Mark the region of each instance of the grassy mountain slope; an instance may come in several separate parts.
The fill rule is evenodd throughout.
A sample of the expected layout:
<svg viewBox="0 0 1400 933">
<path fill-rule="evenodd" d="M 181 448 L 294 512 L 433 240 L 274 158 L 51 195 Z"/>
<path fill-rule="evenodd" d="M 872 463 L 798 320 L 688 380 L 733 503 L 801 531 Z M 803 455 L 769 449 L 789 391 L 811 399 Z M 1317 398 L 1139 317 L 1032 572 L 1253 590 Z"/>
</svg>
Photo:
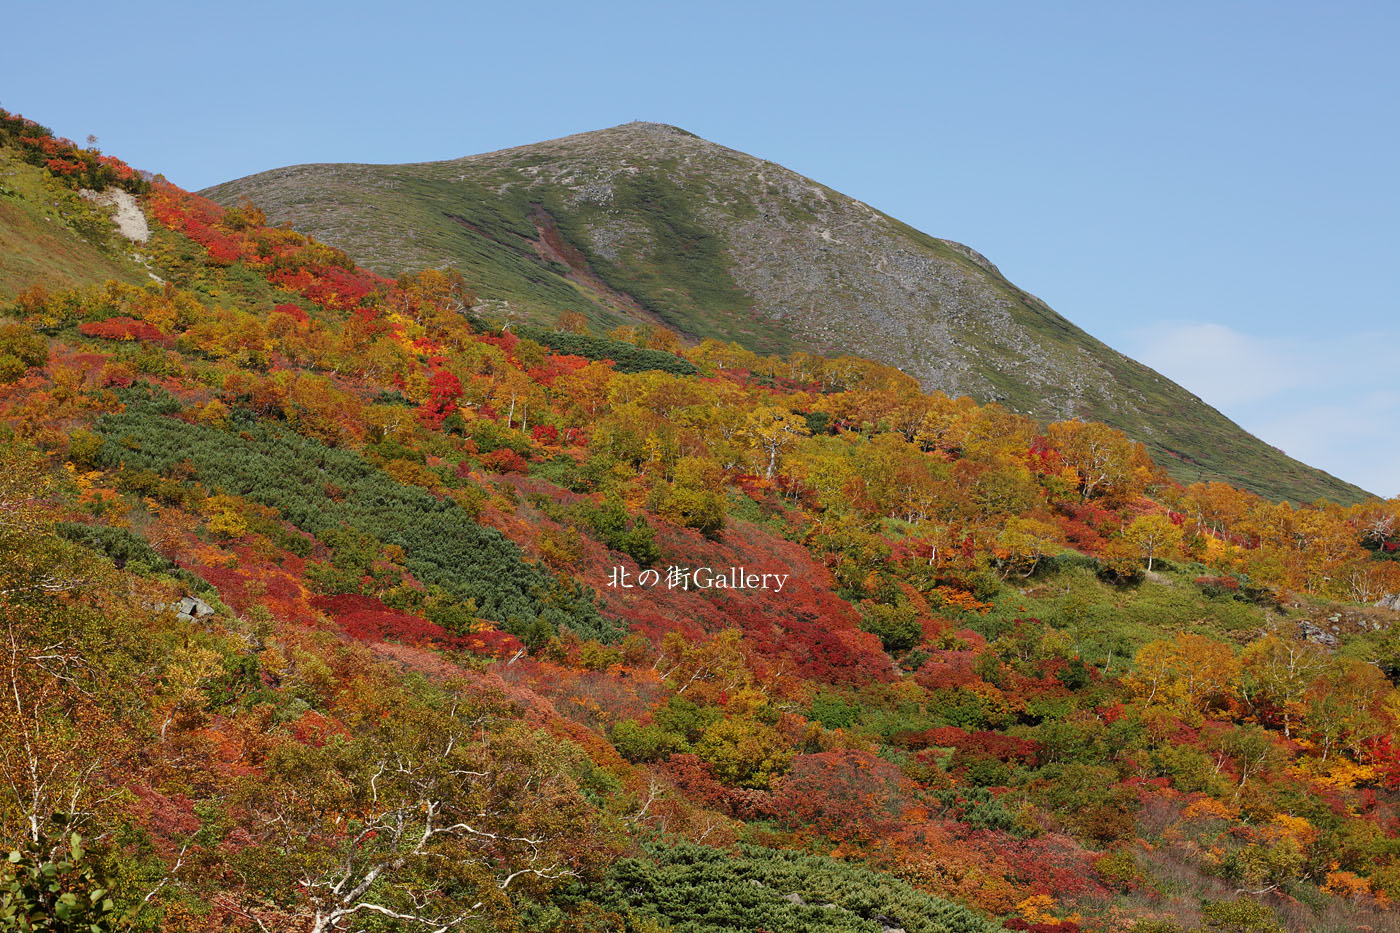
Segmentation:
<svg viewBox="0 0 1400 933">
<path fill-rule="evenodd" d="M 663 124 L 636 123 L 453 161 L 405 165 L 321 164 L 284 168 L 214 186 L 205 193 L 226 205 L 250 198 L 270 215 L 347 250 L 384 275 L 430 266 L 458 266 L 488 299 L 505 300 L 528 317 L 551 319 L 563 310 L 582 310 L 594 324 L 657 320 L 692 338 L 732 340 L 765 354 L 796 349 L 857 354 L 896 365 L 931 388 L 1000 404 L 1046 421 L 1076 416 L 1106 422 L 1142 441 L 1179 481 L 1224 480 L 1276 499 L 1358 501 L 1365 493 L 1260 441 L 1179 385 L 1103 344 L 1006 279 L 974 249 L 924 233 L 794 172 Z"/>
<path fill-rule="evenodd" d="M 23 162 L 10 149 L 0 147 L 0 302 L 8 301 L 24 289 L 37 283 L 47 288 L 65 288 L 113 279 L 134 283 L 149 280 L 146 270 L 117 244 L 120 240 L 103 214 L 103 210 L 57 182 L 41 168 Z"/>
</svg>

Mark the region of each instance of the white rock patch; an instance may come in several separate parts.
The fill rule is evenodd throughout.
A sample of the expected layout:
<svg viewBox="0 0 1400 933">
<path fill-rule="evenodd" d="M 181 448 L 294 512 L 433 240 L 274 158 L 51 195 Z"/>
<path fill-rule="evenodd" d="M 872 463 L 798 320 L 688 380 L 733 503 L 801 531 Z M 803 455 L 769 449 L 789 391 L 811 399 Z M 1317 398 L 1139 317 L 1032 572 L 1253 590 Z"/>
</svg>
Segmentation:
<svg viewBox="0 0 1400 933">
<path fill-rule="evenodd" d="M 135 196 L 124 190 L 117 188 L 110 188 L 100 193 L 85 189 L 80 192 L 83 197 L 97 204 L 114 208 L 113 219 L 120 233 L 128 239 L 140 243 L 146 242 L 151 235 L 146 218 L 137 203 Z"/>
</svg>

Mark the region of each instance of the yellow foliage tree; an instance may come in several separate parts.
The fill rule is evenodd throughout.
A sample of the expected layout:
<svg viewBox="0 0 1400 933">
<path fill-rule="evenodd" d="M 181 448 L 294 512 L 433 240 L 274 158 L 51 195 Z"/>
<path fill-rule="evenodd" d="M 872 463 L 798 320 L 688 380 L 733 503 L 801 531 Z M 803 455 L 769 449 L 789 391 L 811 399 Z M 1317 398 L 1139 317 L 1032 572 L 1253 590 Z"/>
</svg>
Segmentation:
<svg viewBox="0 0 1400 933">
<path fill-rule="evenodd" d="M 1124 532 L 1124 538 L 1132 544 L 1146 561 L 1146 569 L 1151 572 L 1154 561 L 1157 557 L 1178 552 L 1182 539 L 1181 529 L 1166 516 L 1159 514 L 1141 515 L 1133 521 Z"/>
<path fill-rule="evenodd" d="M 997 538 L 996 554 L 1005 564 L 1007 572 L 1014 570 L 1030 577 L 1044 558 L 1060 554 L 1064 549 L 1063 538 L 1058 526 L 1046 521 L 1029 517 L 1016 517 L 1009 519 Z"/>
<path fill-rule="evenodd" d="M 1239 677 L 1240 663 L 1228 646 L 1201 635 L 1180 632 L 1174 639 L 1149 642 L 1136 655 L 1133 668 L 1124 681 L 1147 705 L 1164 705 L 1187 721 L 1199 724 L 1204 718 L 1204 712 L 1227 697 Z"/>
<path fill-rule="evenodd" d="M 805 422 L 791 411 L 777 406 L 764 406 L 750 413 L 745 423 L 744 434 L 752 450 L 758 453 L 763 466 L 765 479 L 771 479 L 777 469 L 782 455 L 793 447 L 799 439 L 810 435 Z"/>
</svg>

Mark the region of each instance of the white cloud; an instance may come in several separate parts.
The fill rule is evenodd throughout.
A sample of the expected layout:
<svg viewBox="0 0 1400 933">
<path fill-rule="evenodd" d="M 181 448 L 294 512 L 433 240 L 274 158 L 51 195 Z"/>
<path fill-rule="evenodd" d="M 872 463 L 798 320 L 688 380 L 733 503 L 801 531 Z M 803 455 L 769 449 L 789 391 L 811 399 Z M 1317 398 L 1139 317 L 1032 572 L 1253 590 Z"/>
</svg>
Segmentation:
<svg viewBox="0 0 1400 933">
<path fill-rule="evenodd" d="M 1343 404 L 1319 404 L 1281 411 L 1274 417 L 1251 427 L 1252 431 L 1283 449 L 1295 458 L 1324 469 L 1383 497 L 1400 495 L 1400 392 L 1374 392 Z"/>
<path fill-rule="evenodd" d="M 1305 372 L 1294 349 L 1279 341 L 1272 341 L 1240 333 L 1220 324 L 1181 323 L 1159 325 L 1136 333 L 1139 346 L 1136 358 L 1171 378 L 1218 407 L 1263 399 L 1302 384 Z"/>
<path fill-rule="evenodd" d="M 1292 456 L 1386 497 L 1400 494 L 1400 393 L 1393 388 L 1400 343 L 1400 331 L 1321 335 L 1309 340 L 1248 334 L 1217 323 L 1166 322 L 1128 334 L 1129 353 L 1193 392 L 1256 435 Z"/>
</svg>

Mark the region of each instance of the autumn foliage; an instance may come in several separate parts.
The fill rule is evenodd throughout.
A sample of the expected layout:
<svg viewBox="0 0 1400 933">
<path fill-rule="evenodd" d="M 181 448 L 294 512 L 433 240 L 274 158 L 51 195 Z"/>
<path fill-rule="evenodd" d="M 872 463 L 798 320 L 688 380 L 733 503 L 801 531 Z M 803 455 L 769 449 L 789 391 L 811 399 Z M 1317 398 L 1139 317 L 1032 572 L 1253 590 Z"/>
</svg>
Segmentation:
<svg viewBox="0 0 1400 933">
<path fill-rule="evenodd" d="M 1076 420 L 1042 425 L 995 405 L 928 392 L 893 368 L 848 357 L 770 356 L 633 322 L 602 336 L 578 316 L 523 323 L 450 269 L 381 278 L 326 244 L 267 222 L 256 206 L 223 207 L 0 113 L 0 143 L 63 184 L 122 184 L 156 223 L 151 258 L 165 283 L 24 291 L 0 334 L 0 585 L 6 650 L 0 652 L 0 837 L 29 868 L 69 857 L 65 878 L 113 892 L 141 930 L 341 929 L 372 914 L 387 929 L 708 929 L 694 912 L 705 890 L 735 929 L 920 929 L 1073 931 L 1223 929 L 1379 928 L 1400 892 L 1400 654 L 1393 611 L 1373 604 L 1400 591 L 1400 502 L 1279 504 L 1218 483 L 1174 484 L 1120 431 Z M 108 878 L 36 829 L 70 813 Z M 695 587 L 699 567 L 783 584 Z"/>
</svg>

